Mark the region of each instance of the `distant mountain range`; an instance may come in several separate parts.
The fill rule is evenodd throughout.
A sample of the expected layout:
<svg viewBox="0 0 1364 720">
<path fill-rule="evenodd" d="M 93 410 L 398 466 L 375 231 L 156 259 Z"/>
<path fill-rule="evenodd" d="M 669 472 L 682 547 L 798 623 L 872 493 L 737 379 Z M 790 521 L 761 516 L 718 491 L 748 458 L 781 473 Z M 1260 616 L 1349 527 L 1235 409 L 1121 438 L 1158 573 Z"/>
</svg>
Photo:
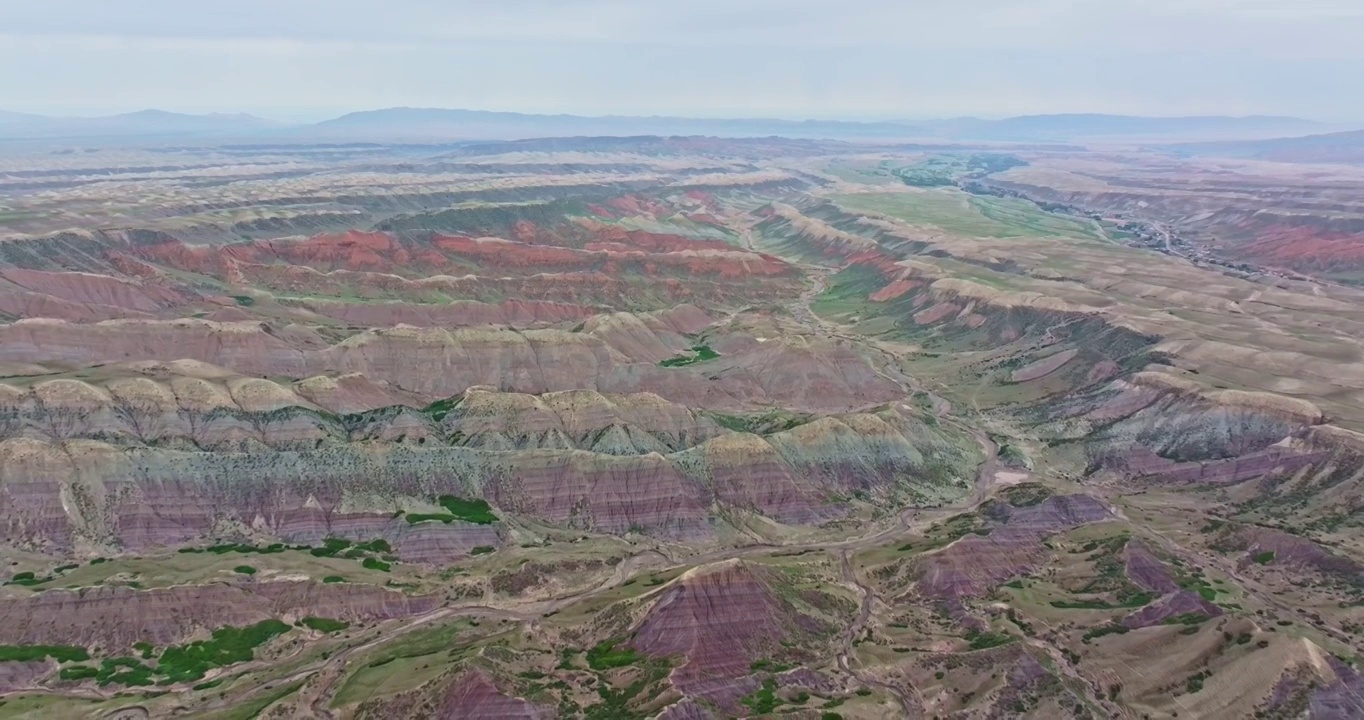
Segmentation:
<svg viewBox="0 0 1364 720">
<path fill-rule="evenodd" d="M 126 114 L 97 117 L 56 117 L 0 111 L 0 138 L 11 139 L 143 137 L 148 136 L 212 135 L 255 132 L 283 128 L 281 124 L 246 114 L 185 114 L 150 109 Z"/>
<path fill-rule="evenodd" d="M 1320 132 L 1327 127 L 1315 122 L 1291 117 L 1187 117 L 1165 118 L 1090 114 L 1034 115 L 994 120 L 963 118 L 935 121 L 892 121 L 870 122 L 820 120 L 797 121 L 773 119 L 709 119 L 665 117 L 542 115 L 462 110 L 411 108 L 393 108 L 352 113 L 301 129 L 308 134 L 323 137 L 377 137 L 503 139 L 574 135 L 667 135 L 782 136 L 795 138 L 904 140 L 915 139 L 990 141 L 1049 142 L 1083 139 L 1244 139 Z"/>
<path fill-rule="evenodd" d="M 1364 130 L 1297 137 L 1250 141 L 1197 143 L 1172 146 L 1168 148 L 1179 154 L 1247 158 L 1283 162 L 1364 164 Z"/>
<path fill-rule="evenodd" d="M 709 135 L 723 137 L 756 137 L 777 136 L 813 139 L 1038 142 L 1247 140 L 1318 133 L 1339 129 L 1293 117 L 1249 116 L 1144 117 L 1094 114 L 1031 115 L 994 120 L 965 118 L 931 121 L 861 121 L 756 119 L 714 119 L 666 117 L 548 115 L 451 109 L 391 108 L 351 113 L 314 124 L 288 126 L 245 114 L 195 115 L 152 110 L 103 117 L 63 118 L 0 111 L 0 139 L 111 139 L 189 137 L 280 142 L 332 141 L 423 142 L 478 140 L 505 140 L 560 136 Z"/>
</svg>

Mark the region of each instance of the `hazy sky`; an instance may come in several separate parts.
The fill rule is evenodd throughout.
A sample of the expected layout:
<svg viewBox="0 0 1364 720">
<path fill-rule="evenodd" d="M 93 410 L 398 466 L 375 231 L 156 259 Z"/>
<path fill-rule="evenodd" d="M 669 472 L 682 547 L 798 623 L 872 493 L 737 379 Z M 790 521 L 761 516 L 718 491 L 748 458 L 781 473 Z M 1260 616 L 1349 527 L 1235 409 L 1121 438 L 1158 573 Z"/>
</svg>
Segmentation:
<svg viewBox="0 0 1364 720">
<path fill-rule="evenodd" d="M 1332 120 L 1364 120 L 1364 0 L 414 0 L 0 0 L 0 110 L 92 115 L 153 107 L 187 112 L 244 111 L 287 119 L 316 119 L 352 110 L 402 105 L 588 114 L 896 118 L 1090 111 L 1141 114 L 1288 114 Z"/>
</svg>

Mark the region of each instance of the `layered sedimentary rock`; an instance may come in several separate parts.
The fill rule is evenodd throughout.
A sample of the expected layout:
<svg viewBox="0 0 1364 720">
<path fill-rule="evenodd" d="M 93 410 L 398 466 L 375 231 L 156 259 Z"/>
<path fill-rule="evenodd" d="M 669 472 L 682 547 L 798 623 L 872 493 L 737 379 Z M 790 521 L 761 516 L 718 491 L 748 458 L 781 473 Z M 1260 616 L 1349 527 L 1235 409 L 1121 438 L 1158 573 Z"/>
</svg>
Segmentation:
<svg viewBox="0 0 1364 720">
<path fill-rule="evenodd" d="M 801 524 L 814 524 L 841 514 L 838 508 L 829 504 L 829 495 L 785 463 L 775 447 L 756 435 L 733 433 L 709 441 L 682 459 L 683 466 L 700 473 L 712 489 L 718 501 L 727 508 L 750 510 L 786 523 Z"/>
<path fill-rule="evenodd" d="M 826 412 L 846 411 L 894 399 L 902 393 L 893 382 L 877 374 L 866 360 L 839 344 L 802 339 L 755 345 L 750 351 L 691 367 L 660 367 L 659 362 L 679 354 L 694 342 L 672 328 L 695 328 L 698 320 L 684 312 L 646 318 L 629 315 L 596 316 L 579 333 L 556 330 L 454 330 L 407 327 L 366 330 L 332 344 L 310 327 L 253 322 L 223 323 L 192 319 L 169 321 L 111 321 L 89 324 L 34 319 L 0 327 L 0 361 L 75 366 L 163 360 L 169 347 L 181 358 L 213 364 L 246 376 L 303 378 L 359 374 L 375 382 L 432 399 L 458 395 L 473 386 L 487 386 L 530 394 L 586 389 L 617 393 L 650 392 L 693 406 L 728 408 L 770 404 Z"/>
<path fill-rule="evenodd" d="M 511 449 L 584 449 L 608 454 L 631 455 L 682 450 L 723 432 L 713 420 L 680 404 L 667 401 L 655 394 L 606 395 L 595 391 L 579 390 L 532 395 L 494 392 L 491 388 L 477 387 L 466 392 L 457 407 L 451 409 L 443 428 L 459 435 L 467 446 L 498 450 Z"/>
<path fill-rule="evenodd" d="M 1044 537 L 1064 530 L 1113 518 L 1111 511 L 1099 500 L 1085 495 L 1051 496 L 1036 505 L 1020 507 L 999 503 L 992 505 L 990 517 L 996 522 L 985 535 L 968 534 L 942 550 L 926 556 L 919 563 L 916 591 L 927 597 L 946 599 L 983 596 L 1011 578 L 1028 573 L 1041 566 L 1051 553 L 1043 544 Z"/>
<path fill-rule="evenodd" d="M 406 558 L 441 563 L 479 546 L 499 544 L 491 530 L 454 523 L 414 529 L 393 514 L 426 506 L 442 495 L 484 497 L 506 512 L 575 528 L 612 533 L 640 531 L 671 537 L 703 537 L 727 510 L 752 511 L 786 523 L 816 524 L 843 514 L 850 493 L 931 503 L 964 496 L 975 463 L 966 438 L 898 409 L 828 418 L 764 436 L 723 431 L 712 417 L 648 394 L 613 396 L 583 390 L 532 396 L 475 388 L 435 413 L 400 407 L 340 418 L 292 404 L 306 402 L 288 389 L 265 381 L 176 377 L 169 382 L 127 378 L 103 387 L 72 381 L 51 381 L 20 400 L 19 436 L 0 442 L 0 505 L 5 508 L 4 538 L 20 545 L 66 553 L 83 543 L 143 552 L 214 537 L 260 534 L 291 543 L 313 543 L 330 536 L 359 540 L 384 537 Z"/>
<path fill-rule="evenodd" d="M 1184 590 L 1173 593 L 1156 601 L 1136 612 L 1122 619 L 1122 624 L 1129 628 L 1141 628 L 1161 624 L 1173 619 L 1187 616 L 1216 617 L 1223 614 L 1223 610 L 1217 605 L 1206 600 L 1196 592 Z"/>
<path fill-rule="evenodd" d="M 325 584 L 306 581 L 272 581 L 237 584 L 184 585 L 141 591 L 121 586 L 103 586 L 71 590 L 52 590 L 26 597 L 0 599 L 0 644 L 99 646 L 107 650 L 130 650 L 135 642 L 149 642 L 158 646 L 181 643 L 197 633 L 229 625 L 243 626 L 274 618 L 314 615 L 354 622 L 367 622 L 412 616 L 437 609 L 439 597 L 412 596 L 374 586 L 355 584 Z"/>
<path fill-rule="evenodd" d="M 1179 586 L 1162 561 L 1140 540 L 1128 540 L 1123 549 L 1125 575 L 1140 587 L 1149 591 L 1163 594 L 1179 591 Z"/>
<path fill-rule="evenodd" d="M 781 582 L 767 570 L 736 560 L 690 570 L 660 595 L 634 631 L 632 647 L 656 657 L 681 656 L 686 661 L 669 676 L 672 684 L 686 695 L 704 698 L 728 708 L 758 684 L 751 676 L 753 661 L 769 658 L 781 649 L 781 643 L 829 631 L 818 619 L 803 614 L 777 592 L 774 585 Z"/>
</svg>

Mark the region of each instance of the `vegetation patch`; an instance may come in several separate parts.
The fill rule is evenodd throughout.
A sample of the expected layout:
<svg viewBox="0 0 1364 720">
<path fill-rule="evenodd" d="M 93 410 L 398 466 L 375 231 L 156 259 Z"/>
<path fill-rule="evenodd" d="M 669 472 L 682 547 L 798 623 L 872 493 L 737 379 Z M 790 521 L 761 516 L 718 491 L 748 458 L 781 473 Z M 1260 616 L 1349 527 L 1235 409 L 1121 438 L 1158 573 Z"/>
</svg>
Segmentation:
<svg viewBox="0 0 1364 720">
<path fill-rule="evenodd" d="M 54 579 L 52 576 L 40 577 L 36 577 L 34 572 L 30 571 L 15 573 L 5 585 L 33 586 L 48 582 Z"/>
<path fill-rule="evenodd" d="M 751 415 L 731 415 L 720 413 L 710 413 L 711 418 L 722 427 L 731 431 L 763 435 L 790 430 L 810 422 L 812 416 L 774 409 L 761 414 Z"/>
<path fill-rule="evenodd" d="M 1256 563 L 1262 565 L 1266 565 L 1272 562 L 1275 558 L 1275 552 L 1271 550 L 1272 551 L 1266 551 L 1255 554 L 1252 559 Z"/>
<path fill-rule="evenodd" d="M 257 569 L 255 567 L 247 565 L 240 565 L 233 568 L 235 573 L 247 575 L 253 575 L 257 573 Z"/>
<path fill-rule="evenodd" d="M 382 561 L 377 558 L 367 557 L 361 562 L 363 568 L 377 570 L 384 572 L 389 572 L 391 569 L 391 563 Z"/>
<path fill-rule="evenodd" d="M 1198 569 L 1191 573 L 1181 567 L 1177 567 L 1175 580 L 1181 589 L 1197 592 L 1205 600 L 1211 602 L 1215 601 L 1220 592 L 1209 583 Z"/>
<path fill-rule="evenodd" d="M 471 499 L 465 499 L 450 495 L 443 495 L 439 497 L 438 502 L 447 512 L 443 513 L 410 513 L 405 516 L 409 524 L 430 521 L 437 521 L 447 524 L 456 520 L 460 520 L 471 523 L 484 525 L 493 524 L 499 520 L 485 500 L 477 498 Z"/>
<path fill-rule="evenodd" d="M 1186 679 L 1186 691 L 1191 694 L 1196 693 L 1202 690 L 1204 685 L 1204 681 L 1211 676 L 1211 672 L 1204 671 L 1191 676 Z"/>
<path fill-rule="evenodd" d="M 1039 483 L 1025 483 L 1006 488 L 1000 492 L 1000 497 L 1009 504 L 1015 507 L 1026 507 L 1040 504 L 1053 495 L 1052 491 Z"/>
<path fill-rule="evenodd" d="M 448 414 L 458 406 L 462 400 L 461 396 L 453 397 L 435 401 L 421 411 L 437 423 L 442 422 Z"/>
<path fill-rule="evenodd" d="M 240 543 L 229 543 L 210 546 L 205 548 L 181 548 L 176 552 L 184 554 L 210 553 L 222 555 L 231 552 L 246 554 L 272 554 L 284 552 L 288 547 L 282 543 L 276 543 L 266 546 L 257 546 Z M 293 549 L 307 549 L 306 546 L 297 546 Z"/>
<path fill-rule="evenodd" d="M 1116 603 L 1101 599 L 1059 600 L 1049 602 L 1052 607 L 1060 609 L 1114 609 L 1135 608 L 1143 606 L 1155 599 L 1155 593 L 1144 591 L 1121 594 Z"/>
<path fill-rule="evenodd" d="M 693 346 L 690 353 L 677 356 L 660 361 L 659 366 L 667 368 L 685 366 L 718 358 L 720 354 L 714 351 L 710 346 L 703 344 Z"/>
<path fill-rule="evenodd" d="M 587 651 L 586 657 L 589 667 L 599 671 L 614 668 L 628 666 L 634 664 L 641 658 L 633 648 L 616 648 L 616 642 L 607 640 L 600 643 Z"/>
<path fill-rule="evenodd" d="M 753 713 L 759 715 L 771 714 L 781 702 L 776 696 L 776 681 L 771 678 L 765 678 L 758 690 L 741 700 L 742 704 L 750 708 Z"/>
<path fill-rule="evenodd" d="M 334 633 L 344 630 L 350 626 L 350 623 L 343 621 L 324 617 L 308 616 L 299 621 L 300 625 L 320 632 L 329 633 Z"/>
<path fill-rule="evenodd" d="M 1170 625 L 1187 625 L 1191 626 L 1200 624 L 1212 618 L 1205 613 L 1197 612 L 1190 612 L 1164 619 L 1161 624 Z"/>
<path fill-rule="evenodd" d="M 249 661 L 254 658 L 254 649 L 289 631 L 289 626 L 281 621 L 272 619 L 241 628 L 227 626 L 214 631 L 210 639 L 167 648 L 160 656 L 155 672 L 160 675 L 164 675 L 168 682 L 187 682 L 201 680 L 210 669 Z"/>
<path fill-rule="evenodd" d="M 989 174 L 1027 165 L 1028 163 L 1012 155 L 993 153 L 981 153 L 968 155 L 941 155 L 930 157 L 914 165 L 892 170 L 893 174 L 905 184 L 914 187 L 936 187 L 955 186 L 961 179 L 982 177 Z"/>
<path fill-rule="evenodd" d="M 630 705 L 648 689 L 657 685 L 666 678 L 671 669 L 670 663 L 665 660 L 653 660 L 643 663 L 642 672 L 626 687 L 620 690 L 614 689 L 611 684 L 599 678 L 597 682 L 597 692 L 602 701 L 583 709 L 581 716 L 587 720 L 622 720 L 628 718 L 643 718 L 647 715 L 631 711 Z M 569 712 L 565 716 L 575 716 L 577 712 Z"/>
<path fill-rule="evenodd" d="M 1088 644 L 1091 640 L 1111 634 L 1125 634 L 1131 630 L 1124 625 L 1117 623 L 1111 624 L 1094 628 L 1086 632 L 1082 637 L 1082 641 Z"/>
<path fill-rule="evenodd" d="M 102 660 L 99 669 L 89 668 L 95 671 L 94 678 L 101 687 L 113 684 L 134 687 L 145 687 L 157 684 L 153 677 L 154 670 L 135 658 L 129 657 L 116 657 Z"/>
<path fill-rule="evenodd" d="M 1004 633 L 989 631 L 981 631 L 973 630 L 966 635 L 969 645 L 969 650 L 974 651 L 987 649 L 1008 644 L 1016 640 L 1014 636 Z"/>
<path fill-rule="evenodd" d="M 88 651 L 81 647 L 57 645 L 0 645 L 0 662 L 26 662 L 41 661 L 49 657 L 60 662 L 82 662 L 90 659 Z"/>
</svg>

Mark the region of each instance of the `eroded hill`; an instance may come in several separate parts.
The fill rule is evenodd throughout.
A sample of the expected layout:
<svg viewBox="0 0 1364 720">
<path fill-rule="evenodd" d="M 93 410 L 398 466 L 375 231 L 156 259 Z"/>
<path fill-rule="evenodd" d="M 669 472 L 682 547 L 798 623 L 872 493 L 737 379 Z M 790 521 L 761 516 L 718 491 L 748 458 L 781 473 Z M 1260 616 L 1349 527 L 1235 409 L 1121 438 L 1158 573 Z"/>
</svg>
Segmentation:
<svg viewBox="0 0 1364 720">
<path fill-rule="evenodd" d="M 0 713 L 16 717 L 742 717 L 1349 717 L 1363 713 L 1357 649 L 1364 626 L 1364 549 L 1358 538 L 1364 469 L 1364 295 L 1347 287 L 1212 264 L 1136 243 L 1107 212 L 1118 200 L 1047 185 L 1050 164 L 1115 162 L 1076 154 L 914 151 L 808 142 L 636 138 L 627 143 L 574 140 L 437 148 L 269 147 L 7 159 L 0 271 L 0 539 L 9 560 L 0 597 Z"/>
</svg>

